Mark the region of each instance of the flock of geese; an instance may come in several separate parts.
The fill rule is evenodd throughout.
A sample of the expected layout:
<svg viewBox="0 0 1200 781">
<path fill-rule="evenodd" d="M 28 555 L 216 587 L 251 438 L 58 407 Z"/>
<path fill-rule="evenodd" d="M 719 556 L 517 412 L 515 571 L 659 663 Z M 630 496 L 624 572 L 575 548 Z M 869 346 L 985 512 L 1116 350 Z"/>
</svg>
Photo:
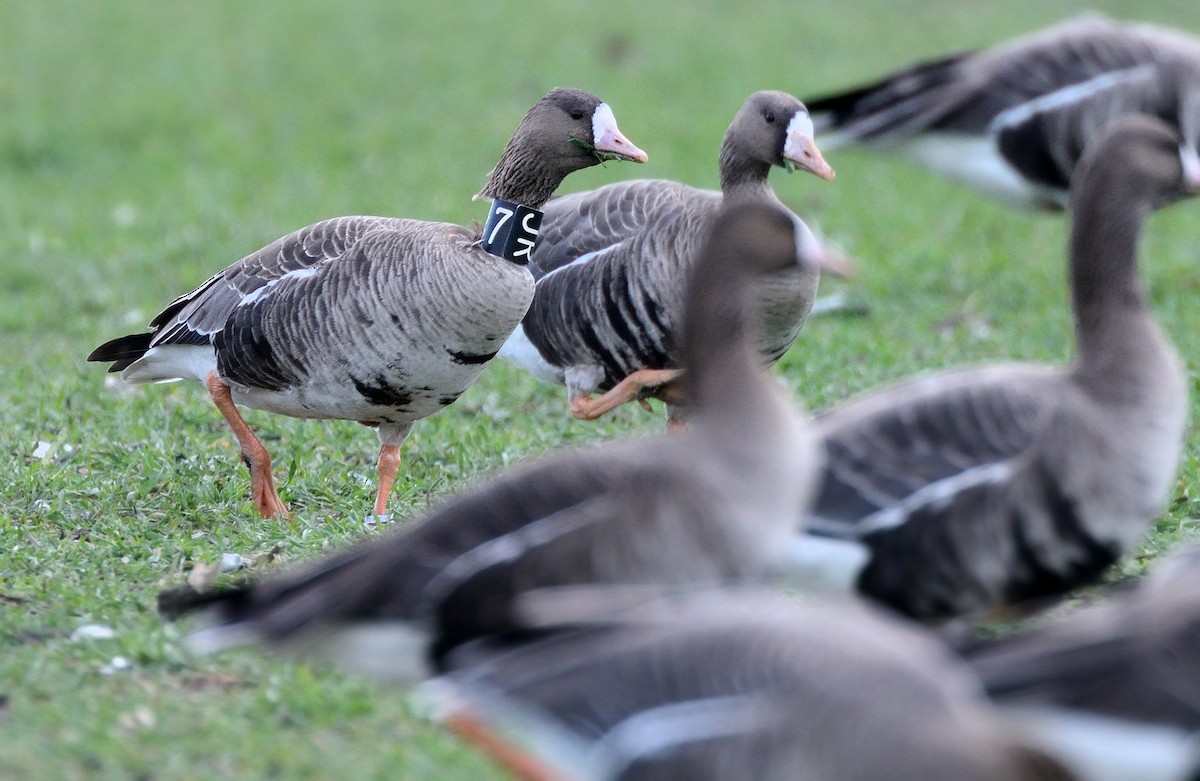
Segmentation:
<svg viewBox="0 0 1200 781">
<path fill-rule="evenodd" d="M 198 652 L 259 642 L 416 687 L 431 712 L 523 779 L 1190 779 L 1200 772 L 1200 549 L 1183 550 L 1101 602 L 992 640 L 935 630 L 974 624 L 1002 607 L 1031 611 L 1093 581 L 1141 540 L 1172 494 L 1186 427 L 1186 371 L 1150 311 L 1138 274 L 1139 237 L 1151 210 L 1200 192 L 1200 41 L 1172 31 L 1086 16 L 990 50 L 921 63 L 862 88 L 804 103 L 782 92 L 754 93 L 733 118 L 719 151 L 721 193 L 649 179 L 551 199 L 567 174 L 607 159 L 645 162 L 603 101 L 581 90 L 553 89 L 527 113 L 479 195 L 493 203 L 483 230 L 397 218 L 345 217 L 310 225 L 248 256 L 169 304 L 144 333 L 114 339 L 91 353 L 131 382 L 200 380 L 237 437 L 263 517 L 288 514 L 272 480 L 270 455 L 236 410 L 239 404 L 297 417 L 350 419 L 378 429 L 381 444 L 373 519 L 384 519 L 404 440 L 415 422 L 454 402 L 497 354 L 566 389 L 573 415 L 590 420 L 627 401 L 664 400 L 670 430 L 658 437 L 548 454 L 451 498 L 424 518 L 326 558 L 235 587 L 163 591 L 158 606 L 169 618 L 199 610 L 205 622 L 187 641 Z M 1068 263 L 1076 352 L 1069 367 L 999 363 L 916 377 L 810 417 L 770 379 L 766 367 L 790 347 L 811 309 L 820 273 L 846 267 L 775 195 L 767 178 L 772 166 L 834 178 L 813 137 L 898 151 L 1010 201 L 1067 208 L 1071 222 Z"/>
</svg>

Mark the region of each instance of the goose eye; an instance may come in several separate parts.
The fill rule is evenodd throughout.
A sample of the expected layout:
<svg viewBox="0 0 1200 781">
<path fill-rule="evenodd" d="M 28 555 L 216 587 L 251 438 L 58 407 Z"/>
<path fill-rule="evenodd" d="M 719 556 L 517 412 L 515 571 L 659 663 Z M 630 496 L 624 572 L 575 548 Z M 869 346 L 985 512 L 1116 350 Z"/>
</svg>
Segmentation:
<svg viewBox="0 0 1200 781">
<path fill-rule="evenodd" d="M 580 120 L 584 118 L 584 112 L 579 109 L 575 109 L 570 112 L 571 118 L 575 120 Z"/>
<path fill-rule="evenodd" d="M 776 118 L 774 112 L 768 111 L 764 116 L 767 123 L 774 123 Z"/>
</svg>

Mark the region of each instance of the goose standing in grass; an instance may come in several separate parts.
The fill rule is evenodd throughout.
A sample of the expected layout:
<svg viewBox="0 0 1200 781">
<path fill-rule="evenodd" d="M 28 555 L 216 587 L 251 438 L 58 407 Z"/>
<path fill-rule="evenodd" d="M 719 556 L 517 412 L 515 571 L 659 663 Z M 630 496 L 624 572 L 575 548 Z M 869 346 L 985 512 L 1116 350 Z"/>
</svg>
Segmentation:
<svg viewBox="0 0 1200 781">
<path fill-rule="evenodd" d="M 386 503 L 400 464 L 399 448 L 415 423 L 455 401 L 475 380 L 525 314 L 534 288 L 527 265 L 541 208 L 568 174 L 608 159 L 644 161 L 647 156 L 621 134 L 609 106 L 587 92 L 561 88 L 550 91 L 526 114 L 479 195 L 494 200 L 483 236 L 459 225 L 383 217 L 344 217 L 316 223 L 285 236 L 218 273 L 194 291 L 177 299 L 151 321 L 149 332 L 113 339 L 90 353 L 89 361 L 112 361 L 110 368 L 130 384 L 192 378 L 203 382 L 236 437 L 251 474 L 254 503 L 263 517 L 288 515 L 274 485 L 269 454 L 238 412 L 235 403 L 300 418 L 347 419 L 377 428 L 381 443 L 374 517 L 386 517 Z"/>
<path fill-rule="evenodd" d="M 163 593 L 159 605 L 167 616 L 207 606 L 211 625 L 191 637 L 194 648 L 211 649 L 252 641 L 291 646 L 355 669 L 395 679 L 419 679 L 452 648 L 475 637 L 519 631 L 513 600 L 529 589 L 579 584 L 684 585 L 728 582 L 767 576 L 783 555 L 800 519 L 791 508 L 807 504 L 821 457 L 808 423 L 765 376 L 757 350 L 749 276 L 793 265 L 797 226 L 788 212 L 757 203 L 728 212 L 717 220 L 691 284 L 681 346 L 694 406 L 692 424 L 684 434 L 556 454 L 514 470 L 455 499 L 401 533 L 369 542 L 314 566 L 264 579 L 260 584 L 206 595 L 185 589 Z"/>
<path fill-rule="evenodd" d="M 580 627 L 521 643 L 480 640 L 450 654 L 449 672 L 419 688 L 434 715 L 527 781 L 630 781 L 648 779 L 776 781 L 811 779 L 915 781 L 1028 781 L 1072 778 L 1057 762 L 1004 725 L 981 694 L 977 681 L 941 642 L 910 625 L 855 603 L 799 601 L 757 592 L 700 592 L 641 606 L 601 624 Z"/>
<path fill-rule="evenodd" d="M 798 168 L 830 180 L 834 175 L 812 140 L 812 122 L 803 103 L 783 92 L 763 91 L 749 97 L 733 119 L 725 135 L 719 155 L 721 193 L 663 180 L 628 181 L 554 199 L 547 206 L 541 241 L 533 253 L 534 275 L 539 275 L 531 309 L 499 353 L 544 381 L 565 384 L 574 416 L 591 420 L 626 402 L 650 395 L 666 401 L 670 420 L 676 419 L 684 399 L 675 380 L 679 376 L 677 342 L 684 304 L 684 288 L 710 224 L 722 203 L 735 204 L 760 199 L 782 206 L 767 181 L 771 166 Z M 813 303 L 819 276 L 814 260 L 827 252 L 798 217 L 794 217 L 797 227 L 796 263 L 761 282 L 762 349 L 768 361 L 777 360 L 794 341 Z M 591 396 L 595 391 L 608 391 L 598 399 Z"/>
<path fill-rule="evenodd" d="M 1200 754 L 1196 744 L 1200 726 L 1200 549 L 1191 548 L 1160 563 L 1148 578 L 1129 592 L 999 640 L 985 641 L 966 651 L 966 657 L 992 697 L 1012 713 L 1016 724 L 1090 778 L 1135 781 L 1184 781 L 1200 774 Z"/>
<path fill-rule="evenodd" d="M 1087 144 L 1115 117 L 1136 112 L 1164 119 L 1182 135 L 1193 165 L 1200 165 L 1195 153 L 1200 139 L 1200 39 L 1181 32 L 1145 24 L 1118 23 L 1096 15 L 1085 15 L 990 49 L 957 54 L 907 67 L 861 88 L 808 101 L 826 150 L 854 144 L 896 152 L 1003 201 L 1029 208 L 1058 209 L 1066 207 L 1068 181 Z"/>
<path fill-rule="evenodd" d="M 827 467 L 796 551 L 798 565 L 810 564 L 816 579 L 869 596 L 920 620 L 940 621 L 1002 605 L 1055 595 L 1094 580 L 1142 537 L 1170 497 L 1181 452 L 1187 407 L 1186 376 L 1182 364 L 1153 317 L 1137 271 L 1138 240 L 1153 206 L 1200 190 L 1200 172 L 1187 166 L 1178 133 L 1158 120 L 1134 115 L 1116 121 L 1090 145 L 1072 180 L 1069 276 L 1078 356 L 1069 368 L 1001 363 L 918 377 L 850 401 L 817 418 L 826 449 Z"/>
</svg>

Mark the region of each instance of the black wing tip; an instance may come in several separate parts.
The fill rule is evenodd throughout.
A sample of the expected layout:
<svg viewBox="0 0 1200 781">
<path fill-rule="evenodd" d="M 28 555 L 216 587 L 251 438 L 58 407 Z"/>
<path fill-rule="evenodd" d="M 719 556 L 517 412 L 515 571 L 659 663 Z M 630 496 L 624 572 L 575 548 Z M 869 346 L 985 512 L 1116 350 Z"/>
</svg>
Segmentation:
<svg viewBox="0 0 1200 781">
<path fill-rule="evenodd" d="M 244 608 L 248 595 L 254 584 L 252 582 L 209 591 L 200 591 L 190 585 L 186 585 L 165 589 L 159 592 L 156 602 L 158 612 L 164 619 L 173 621 L 185 615 L 216 605 L 231 614 L 236 614 Z"/>
<path fill-rule="evenodd" d="M 822 129 L 837 129 L 880 110 L 891 107 L 920 93 L 940 87 L 949 81 L 961 61 L 977 52 L 965 51 L 915 63 L 909 66 L 887 74 L 873 81 L 844 91 L 822 95 L 803 101 Z"/>
<path fill-rule="evenodd" d="M 112 372 L 121 371 L 142 357 L 150 347 L 154 334 L 149 332 L 132 334 L 116 338 L 102 344 L 93 350 L 85 359 L 89 362 L 113 362 L 107 371 Z"/>
</svg>

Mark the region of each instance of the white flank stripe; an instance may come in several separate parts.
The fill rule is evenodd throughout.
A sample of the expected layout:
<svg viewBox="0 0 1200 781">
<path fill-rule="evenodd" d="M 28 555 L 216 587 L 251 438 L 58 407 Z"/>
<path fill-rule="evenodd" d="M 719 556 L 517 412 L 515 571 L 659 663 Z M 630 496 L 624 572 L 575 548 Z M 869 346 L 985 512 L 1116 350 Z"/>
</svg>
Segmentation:
<svg viewBox="0 0 1200 781">
<path fill-rule="evenodd" d="M 1153 75 L 1153 66 L 1145 65 L 1133 68 L 1102 74 L 1091 79 L 1059 89 L 1001 112 L 995 116 L 989 126 L 989 131 L 994 133 L 1005 127 L 1021 123 L 1038 113 L 1054 110 L 1070 104 L 1078 102 L 1127 80 Z"/>
<path fill-rule="evenodd" d="M 271 280 L 245 296 L 239 301 L 238 306 L 253 304 L 267 294 L 275 286 L 280 283 L 290 280 L 303 279 L 316 275 L 319 271 L 315 268 L 309 267 L 291 271 L 276 279 Z"/>
<path fill-rule="evenodd" d="M 980 485 L 998 483 L 1011 479 L 1015 469 L 1010 459 L 968 469 L 948 478 L 925 485 L 896 504 L 870 514 L 854 525 L 854 533 L 860 536 L 895 527 L 905 523 L 913 512 L 922 508 L 947 504 L 958 494 Z M 810 528 L 819 528 L 815 522 Z M 840 528 L 845 532 L 844 523 Z"/>
<path fill-rule="evenodd" d="M 607 777 L 616 777 L 628 767 L 644 758 L 654 757 L 680 746 L 715 738 L 749 733 L 772 724 L 774 716 L 761 695 L 736 695 L 695 700 L 668 704 L 637 713 L 618 723 L 590 750 L 597 761 L 609 766 Z"/>
<path fill-rule="evenodd" d="M 541 284 L 547 279 L 567 269 L 585 264 L 593 260 L 597 257 L 601 256 L 619 246 L 619 244 L 614 244 L 594 251 L 585 253 L 566 264 L 552 270 L 540 279 L 537 284 Z"/>
<path fill-rule="evenodd" d="M 572 519 L 569 514 L 579 511 L 580 504 L 556 512 L 547 517 L 530 522 L 514 531 L 489 540 L 459 555 L 431 580 L 425 589 L 422 598 L 426 606 L 439 604 L 450 592 L 477 573 L 492 566 L 516 560 L 527 551 L 550 542 L 561 536 L 586 526 L 601 517 L 595 514 L 583 513 Z"/>
</svg>

